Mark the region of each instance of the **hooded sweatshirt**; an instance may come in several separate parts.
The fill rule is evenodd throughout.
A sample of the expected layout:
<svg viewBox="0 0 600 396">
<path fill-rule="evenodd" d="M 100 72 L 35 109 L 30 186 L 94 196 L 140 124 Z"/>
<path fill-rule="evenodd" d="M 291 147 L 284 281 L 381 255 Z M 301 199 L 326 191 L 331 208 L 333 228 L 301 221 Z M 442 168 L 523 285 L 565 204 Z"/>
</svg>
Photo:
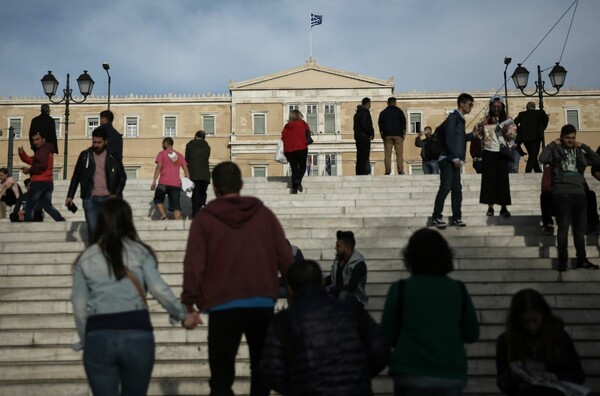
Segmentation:
<svg viewBox="0 0 600 396">
<path fill-rule="evenodd" d="M 200 212 L 194 217 L 190 230 L 184 264 L 184 283 L 181 299 L 191 313 L 194 309 L 194 305 L 201 311 L 232 301 L 257 297 L 278 298 L 279 285 L 278 272 L 285 278 L 289 267 L 294 261 L 283 230 L 275 215 L 259 200 L 253 197 L 235 196 L 213 200 Z"/>
</svg>

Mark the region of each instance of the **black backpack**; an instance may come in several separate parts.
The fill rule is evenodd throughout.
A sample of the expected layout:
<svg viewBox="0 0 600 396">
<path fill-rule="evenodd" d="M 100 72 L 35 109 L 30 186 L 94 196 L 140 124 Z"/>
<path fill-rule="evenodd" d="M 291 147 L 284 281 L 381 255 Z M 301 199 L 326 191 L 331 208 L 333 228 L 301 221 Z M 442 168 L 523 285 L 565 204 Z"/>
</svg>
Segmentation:
<svg viewBox="0 0 600 396">
<path fill-rule="evenodd" d="M 447 119 L 440 124 L 440 125 L 436 127 L 433 133 L 426 143 L 426 148 L 425 152 L 426 154 L 427 160 L 437 160 L 441 155 L 444 143 L 445 134 L 445 130 Z"/>
</svg>

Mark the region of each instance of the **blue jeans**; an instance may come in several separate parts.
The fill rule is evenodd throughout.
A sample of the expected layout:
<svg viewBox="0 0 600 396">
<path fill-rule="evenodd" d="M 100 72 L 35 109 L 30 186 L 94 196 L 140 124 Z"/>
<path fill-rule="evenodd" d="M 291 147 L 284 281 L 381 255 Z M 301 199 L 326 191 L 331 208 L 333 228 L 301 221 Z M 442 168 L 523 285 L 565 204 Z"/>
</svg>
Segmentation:
<svg viewBox="0 0 600 396">
<path fill-rule="evenodd" d="M 441 219 L 445 200 L 450 191 L 452 191 L 451 198 L 453 217 L 454 220 L 460 220 L 462 215 L 461 211 L 462 199 L 461 168 L 456 168 L 453 162 L 448 159 L 443 159 L 438 162 L 440 169 L 440 186 L 435 199 L 434 209 L 432 217 L 434 219 Z"/>
<path fill-rule="evenodd" d="M 141 396 L 146 395 L 149 386 L 155 358 L 155 346 L 154 337 L 152 331 L 134 330 L 95 330 L 86 334 L 83 358 L 85 370 L 91 388 L 94 395 L 116 395 Z"/>
<path fill-rule="evenodd" d="M 35 182 L 31 182 L 29 192 L 28 191 L 30 202 L 27 203 L 25 210 L 25 216 L 24 221 L 29 222 L 33 220 L 35 208 L 42 209 L 56 221 L 65 221 L 64 217 L 52 205 L 53 182 L 43 182 L 37 181 Z"/>
<path fill-rule="evenodd" d="M 439 174 L 439 170 L 440 170 L 437 160 L 426 160 L 422 161 L 422 166 L 424 174 Z"/>
<path fill-rule="evenodd" d="M 104 203 L 110 199 L 110 196 L 93 196 L 89 199 L 83 199 L 82 202 L 86 220 L 88 232 L 88 243 L 91 243 L 94 232 L 96 228 L 97 221 L 101 208 Z"/>
</svg>

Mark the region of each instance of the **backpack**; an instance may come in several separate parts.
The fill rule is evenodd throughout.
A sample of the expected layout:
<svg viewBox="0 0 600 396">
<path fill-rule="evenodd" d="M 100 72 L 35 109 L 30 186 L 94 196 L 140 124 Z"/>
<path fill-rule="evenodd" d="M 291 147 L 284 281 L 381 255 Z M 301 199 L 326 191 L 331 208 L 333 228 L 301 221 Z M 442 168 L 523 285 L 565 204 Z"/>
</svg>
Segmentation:
<svg viewBox="0 0 600 396">
<path fill-rule="evenodd" d="M 436 127 L 428 142 L 426 144 L 427 149 L 425 151 L 427 160 L 437 160 L 440 156 L 442 152 L 444 144 L 445 133 L 445 129 L 447 121 L 447 117 L 440 125 Z"/>
</svg>

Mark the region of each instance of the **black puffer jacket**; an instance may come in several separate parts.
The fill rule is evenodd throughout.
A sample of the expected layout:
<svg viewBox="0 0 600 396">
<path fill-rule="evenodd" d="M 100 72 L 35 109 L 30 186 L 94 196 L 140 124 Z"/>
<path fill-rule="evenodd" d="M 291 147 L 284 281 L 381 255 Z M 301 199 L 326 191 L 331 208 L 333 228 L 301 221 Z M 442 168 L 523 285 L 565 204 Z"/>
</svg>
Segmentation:
<svg viewBox="0 0 600 396">
<path fill-rule="evenodd" d="M 389 362 L 390 348 L 381 329 L 362 307 L 341 301 L 330 295 L 322 288 L 306 287 L 296 294 L 290 308 L 277 314 L 271 323 L 265 343 L 261 364 L 261 370 L 267 384 L 277 392 L 290 396 L 315 396 L 324 395 L 365 396 L 372 395 L 371 378 L 377 375 Z"/>
</svg>

